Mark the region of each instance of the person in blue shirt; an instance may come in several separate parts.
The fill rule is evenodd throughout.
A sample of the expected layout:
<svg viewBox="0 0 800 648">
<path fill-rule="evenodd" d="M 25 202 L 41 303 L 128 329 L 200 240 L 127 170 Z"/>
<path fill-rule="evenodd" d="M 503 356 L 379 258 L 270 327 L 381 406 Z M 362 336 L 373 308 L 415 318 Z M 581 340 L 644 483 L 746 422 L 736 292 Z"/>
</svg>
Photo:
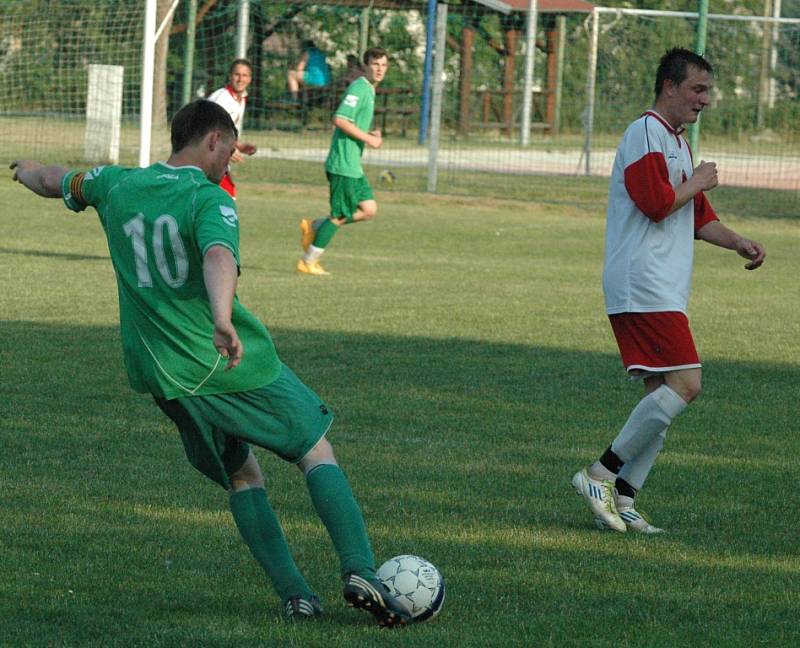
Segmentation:
<svg viewBox="0 0 800 648">
<path fill-rule="evenodd" d="M 299 91 L 302 86 L 320 88 L 328 86 L 331 80 L 331 75 L 325 53 L 316 47 L 315 42 L 306 39 L 303 43 L 303 52 L 295 68 L 288 71 L 288 89 L 293 100 L 299 100 Z"/>
</svg>

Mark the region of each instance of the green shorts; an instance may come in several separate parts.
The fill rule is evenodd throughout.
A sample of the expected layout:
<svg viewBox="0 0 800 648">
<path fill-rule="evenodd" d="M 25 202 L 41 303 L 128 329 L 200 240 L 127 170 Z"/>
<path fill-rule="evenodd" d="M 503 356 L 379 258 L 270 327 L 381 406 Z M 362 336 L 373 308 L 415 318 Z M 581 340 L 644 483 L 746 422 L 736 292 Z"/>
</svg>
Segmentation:
<svg viewBox="0 0 800 648">
<path fill-rule="evenodd" d="M 329 195 L 330 213 L 333 218 L 345 218 L 351 220 L 361 202 L 374 199 L 374 195 L 366 177 L 354 178 L 326 172 L 329 185 Z"/>
<path fill-rule="evenodd" d="M 278 378 L 268 385 L 251 391 L 203 396 L 191 396 L 168 400 L 156 398 L 156 402 L 162 410 L 178 427 L 189 462 L 198 470 L 227 489 L 231 488 L 229 477 L 241 467 L 249 454 L 249 443 L 265 448 L 287 461 L 297 464 L 312 449 L 327 432 L 333 420 L 333 415 L 327 405 L 284 364 Z"/>
</svg>

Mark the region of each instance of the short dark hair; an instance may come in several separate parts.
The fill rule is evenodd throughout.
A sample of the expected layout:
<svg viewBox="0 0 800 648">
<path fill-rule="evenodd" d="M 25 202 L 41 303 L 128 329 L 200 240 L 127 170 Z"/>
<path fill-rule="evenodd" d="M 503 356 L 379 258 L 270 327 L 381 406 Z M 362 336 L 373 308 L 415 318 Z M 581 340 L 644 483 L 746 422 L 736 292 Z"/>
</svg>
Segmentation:
<svg viewBox="0 0 800 648">
<path fill-rule="evenodd" d="M 368 66 L 371 61 L 386 57 L 388 58 L 388 54 L 384 49 L 375 47 L 366 50 L 363 55 L 363 63 Z"/>
<path fill-rule="evenodd" d="M 249 68 L 252 75 L 253 68 L 252 63 L 248 59 L 244 58 L 236 58 L 231 64 L 229 70 L 229 74 L 232 74 L 235 67 L 239 65 L 243 65 Z"/>
<path fill-rule="evenodd" d="M 709 62 L 700 55 L 684 48 L 676 47 L 667 51 L 660 60 L 656 75 L 654 90 L 657 99 L 663 90 L 664 81 L 668 79 L 677 85 L 683 82 L 687 76 L 687 66 L 692 65 L 713 74 L 713 68 Z"/>
<path fill-rule="evenodd" d="M 171 136 L 172 152 L 176 153 L 188 146 L 197 143 L 210 132 L 217 129 L 227 131 L 233 135 L 234 139 L 238 137 L 238 132 L 229 113 L 219 105 L 214 102 L 204 99 L 198 99 L 182 107 L 174 116 L 171 123 Z"/>
</svg>

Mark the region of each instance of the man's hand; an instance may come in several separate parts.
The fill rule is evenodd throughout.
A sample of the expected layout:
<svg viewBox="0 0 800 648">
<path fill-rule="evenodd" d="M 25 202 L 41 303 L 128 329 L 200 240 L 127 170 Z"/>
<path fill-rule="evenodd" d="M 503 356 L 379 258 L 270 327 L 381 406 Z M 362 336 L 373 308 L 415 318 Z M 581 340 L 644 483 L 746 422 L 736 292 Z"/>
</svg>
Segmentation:
<svg viewBox="0 0 800 648">
<path fill-rule="evenodd" d="M 243 346 L 232 323 L 228 323 L 224 325 L 215 325 L 214 338 L 214 345 L 220 355 L 229 360 L 224 370 L 227 371 L 239 365 L 243 356 L 244 351 Z"/>
<path fill-rule="evenodd" d="M 762 265 L 766 255 L 764 247 L 759 243 L 755 241 L 739 237 L 736 241 L 734 249 L 741 257 L 751 260 L 743 267 L 749 271 L 756 269 Z"/>
<path fill-rule="evenodd" d="M 49 198 L 56 198 L 61 197 L 61 180 L 68 170 L 58 166 L 44 166 L 38 162 L 30 160 L 14 160 L 9 168 L 14 171 L 12 179 L 20 183 L 38 195 Z"/>
<path fill-rule="evenodd" d="M 379 148 L 382 144 L 382 135 L 380 130 L 374 130 L 368 132 L 368 139 L 365 140 L 367 145 L 373 148 Z"/>
<path fill-rule="evenodd" d="M 701 191 L 707 191 L 716 187 L 718 183 L 717 165 L 713 162 L 706 162 L 701 160 L 700 164 L 695 168 L 691 180 L 695 182 L 699 185 Z"/>
<path fill-rule="evenodd" d="M 14 160 L 10 165 L 10 169 L 14 171 L 12 178 L 12 180 L 25 184 L 21 178 L 25 174 L 41 167 L 40 163 L 29 160 Z"/>
<path fill-rule="evenodd" d="M 243 155 L 251 156 L 256 152 L 257 148 L 256 146 L 250 143 L 236 141 L 235 149 L 236 148 L 231 157 L 231 162 L 238 163 L 243 161 L 244 159 Z"/>
<path fill-rule="evenodd" d="M 26 186 L 30 186 L 26 183 L 26 179 L 30 181 L 32 174 L 39 171 L 44 166 L 40 163 L 32 160 L 14 160 L 10 165 L 10 169 L 14 171 L 12 179 Z"/>
</svg>

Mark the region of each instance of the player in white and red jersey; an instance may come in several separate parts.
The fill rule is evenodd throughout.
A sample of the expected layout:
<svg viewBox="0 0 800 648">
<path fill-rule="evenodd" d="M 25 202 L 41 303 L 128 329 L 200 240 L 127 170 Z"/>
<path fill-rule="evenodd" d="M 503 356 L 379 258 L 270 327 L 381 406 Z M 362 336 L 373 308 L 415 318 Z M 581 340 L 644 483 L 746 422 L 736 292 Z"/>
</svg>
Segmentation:
<svg viewBox="0 0 800 648">
<path fill-rule="evenodd" d="M 207 99 L 221 105 L 230 115 L 239 133 L 241 135 L 247 96 L 247 90 L 252 80 L 252 64 L 246 59 L 241 58 L 233 61 L 231 65 L 228 84 L 209 95 Z M 236 150 L 231 158 L 231 162 L 238 163 L 244 159 L 242 154 L 253 155 L 257 149 L 255 145 L 237 140 L 236 145 Z M 236 189 L 229 170 L 228 170 L 219 185 L 232 197 L 236 199 Z"/>
<path fill-rule="evenodd" d="M 699 394 L 701 387 L 701 366 L 686 316 L 692 271 L 694 238 L 733 250 L 749 261 L 744 267 L 750 271 L 761 266 L 766 254 L 760 243 L 741 237 L 720 222 L 704 193 L 717 185 L 717 164 L 703 161 L 695 168 L 687 141 L 683 136 L 684 124 L 695 122 L 709 102 L 714 72 L 707 60 L 689 50 L 674 48 L 662 57 L 656 75 L 654 106 L 628 127 L 618 148 L 611 177 L 607 215 L 603 284 L 606 308 L 628 374 L 644 380 L 645 394 L 609 447 L 598 460 L 574 476 L 572 482 L 577 492 L 585 498 L 599 526 L 623 532 L 627 529 L 650 534 L 662 531 L 645 520 L 634 506 L 634 497 L 642 487 L 662 447 L 669 424 Z"/>
</svg>

